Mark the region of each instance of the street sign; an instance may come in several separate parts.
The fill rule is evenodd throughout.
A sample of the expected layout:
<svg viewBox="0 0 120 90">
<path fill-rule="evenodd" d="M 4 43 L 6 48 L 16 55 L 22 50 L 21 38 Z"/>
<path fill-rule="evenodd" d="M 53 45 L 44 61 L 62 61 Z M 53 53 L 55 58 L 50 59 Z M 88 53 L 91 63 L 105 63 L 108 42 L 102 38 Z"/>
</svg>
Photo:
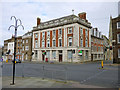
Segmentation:
<svg viewBox="0 0 120 90">
<path fill-rule="evenodd" d="M 82 55 L 82 50 L 79 50 L 78 53 L 78 55 Z"/>
</svg>

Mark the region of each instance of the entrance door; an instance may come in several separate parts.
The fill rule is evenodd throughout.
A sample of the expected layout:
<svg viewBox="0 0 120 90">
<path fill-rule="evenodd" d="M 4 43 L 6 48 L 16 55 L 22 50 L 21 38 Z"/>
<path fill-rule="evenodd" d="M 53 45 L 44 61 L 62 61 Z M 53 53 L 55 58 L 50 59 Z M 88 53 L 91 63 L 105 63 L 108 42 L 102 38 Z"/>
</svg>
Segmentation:
<svg viewBox="0 0 120 90">
<path fill-rule="evenodd" d="M 59 62 L 62 62 L 62 54 L 59 54 Z"/>
<path fill-rule="evenodd" d="M 44 62 L 44 55 L 42 53 L 42 59 Z"/>
</svg>

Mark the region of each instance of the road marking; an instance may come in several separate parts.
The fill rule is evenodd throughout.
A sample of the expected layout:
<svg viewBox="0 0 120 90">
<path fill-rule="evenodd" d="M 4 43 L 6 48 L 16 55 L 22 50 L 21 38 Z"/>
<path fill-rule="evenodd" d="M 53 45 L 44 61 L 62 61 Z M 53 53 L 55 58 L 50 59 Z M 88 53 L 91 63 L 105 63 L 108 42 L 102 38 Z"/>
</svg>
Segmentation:
<svg viewBox="0 0 120 90">
<path fill-rule="evenodd" d="M 108 70 L 104 70 L 100 72 L 95 74 L 95 75 L 89 77 L 85 80 L 84 80 L 79 83 L 83 83 L 99 75 Z"/>
</svg>

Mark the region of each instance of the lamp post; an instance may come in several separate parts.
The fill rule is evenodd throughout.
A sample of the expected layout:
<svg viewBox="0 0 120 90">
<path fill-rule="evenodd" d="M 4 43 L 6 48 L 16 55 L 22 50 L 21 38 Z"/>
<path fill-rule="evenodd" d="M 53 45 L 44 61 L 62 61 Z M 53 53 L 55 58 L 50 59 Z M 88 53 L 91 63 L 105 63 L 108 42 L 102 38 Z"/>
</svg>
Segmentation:
<svg viewBox="0 0 120 90">
<path fill-rule="evenodd" d="M 14 81 L 15 73 L 15 63 L 16 51 L 16 41 L 17 37 L 16 39 L 17 35 L 17 29 L 20 25 L 23 29 L 24 31 L 24 28 L 20 19 L 16 19 L 16 17 L 15 16 L 11 16 L 11 21 L 14 17 L 15 21 L 15 25 L 11 25 L 8 29 L 9 31 L 11 27 L 14 27 L 15 29 L 14 44 L 14 55 L 13 68 L 13 83 L 12 81 L 11 85 L 14 85 Z M 19 20 L 20 24 L 18 26 L 18 22 Z"/>
</svg>

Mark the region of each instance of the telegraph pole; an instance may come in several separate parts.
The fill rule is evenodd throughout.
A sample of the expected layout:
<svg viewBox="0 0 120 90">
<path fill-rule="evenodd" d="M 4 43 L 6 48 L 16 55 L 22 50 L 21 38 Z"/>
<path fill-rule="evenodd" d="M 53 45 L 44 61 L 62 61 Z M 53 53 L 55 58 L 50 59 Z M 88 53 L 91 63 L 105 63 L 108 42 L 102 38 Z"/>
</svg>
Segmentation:
<svg viewBox="0 0 120 90">
<path fill-rule="evenodd" d="M 20 25 L 23 29 L 24 31 L 24 28 L 20 19 L 16 19 L 16 17 L 15 16 L 11 16 L 11 21 L 13 17 L 15 20 L 15 25 L 11 25 L 8 29 L 9 31 L 11 27 L 14 27 L 15 29 L 14 44 L 14 55 L 13 68 L 13 82 L 9 85 L 14 85 L 15 83 L 14 84 L 15 72 L 15 63 L 16 51 L 16 44 L 17 40 L 16 42 L 17 38 L 17 29 Z M 19 20 L 20 24 L 18 25 L 17 25 Z"/>
</svg>

